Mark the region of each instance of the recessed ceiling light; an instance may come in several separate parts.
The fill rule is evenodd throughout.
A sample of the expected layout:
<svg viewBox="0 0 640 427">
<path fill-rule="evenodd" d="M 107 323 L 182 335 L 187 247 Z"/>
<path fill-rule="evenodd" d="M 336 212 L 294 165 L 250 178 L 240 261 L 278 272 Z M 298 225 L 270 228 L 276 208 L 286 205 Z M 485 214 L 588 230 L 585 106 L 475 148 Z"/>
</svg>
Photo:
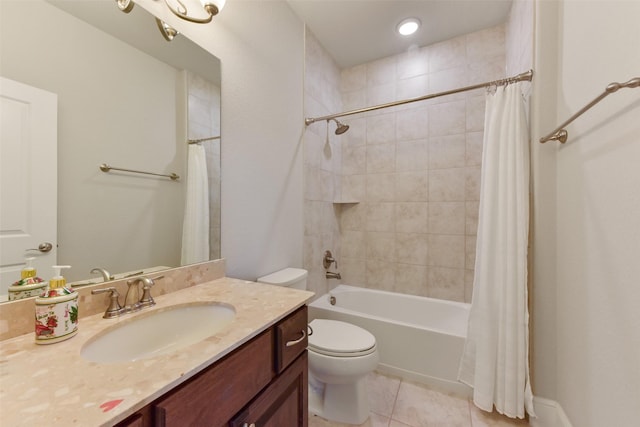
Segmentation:
<svg viewBox="0 0 640 427">
<path fill-rule="evenodd" d="M 406 18 L 399 23 L 397 27 L 398 33 L 404 36 L 411 35 L 417 31 L 421 24 L 420 20 L 416 18 Z"/>
</svg>

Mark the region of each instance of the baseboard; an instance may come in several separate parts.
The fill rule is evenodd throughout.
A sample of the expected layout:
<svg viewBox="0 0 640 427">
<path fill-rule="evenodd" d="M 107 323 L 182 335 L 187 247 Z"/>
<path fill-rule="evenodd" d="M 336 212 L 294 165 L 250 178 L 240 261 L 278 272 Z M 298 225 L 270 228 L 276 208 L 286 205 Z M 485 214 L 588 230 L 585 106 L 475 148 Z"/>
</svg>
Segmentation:
<svg viewBox="0 0 640 427">
<path fill-rule="evenodd" d="M 572 424 L 561 406 L 558 402 L 552 400 L 539 397 L 534 397 L 533 402 L 537 418 L 530 418 L 529 424 L 533 427 L 572 427 Z"/>
<path fill-rule="evenodd" d="M 410 371 L 386 364 L 380 363 L 375 370 L 383 374 L 399 377 L 405 380 L 414 382 L 425 385 L 430 388 L 460 397 L 467 398 L 471 398 L 473 391 L 469 386 L 460 382 L 436 378 Z"/>
</svg>

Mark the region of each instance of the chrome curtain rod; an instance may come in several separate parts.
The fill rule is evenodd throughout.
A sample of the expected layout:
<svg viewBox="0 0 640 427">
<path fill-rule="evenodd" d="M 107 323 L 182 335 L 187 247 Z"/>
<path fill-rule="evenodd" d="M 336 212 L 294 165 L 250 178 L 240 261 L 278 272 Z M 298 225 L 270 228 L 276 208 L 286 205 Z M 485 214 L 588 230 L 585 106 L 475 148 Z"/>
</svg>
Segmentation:
<svg viewBox="0 0 640 427">
<path fill-rule="evenodd" d="M 174 173 L 168 174 L 161 174 L 143 171 L 128 169 L 112 167 L 105 163 L 104 164 L 99 165 L 99 169 L 105 173 L 111 170 L 122 171 L 141 174 L 152 175 L 156 176 L 167 177 L 174 181 L 179 180 L 180 176 Z"/>
<path fill-rule="evenodd" d="M 212 140 L 220 139 L 222 137 L 218 136 L 214 136 L 212 137 L 205 138 L 199 139 L 191 139 L 187 140 L 187 143 L 190 144 L 195 144 L 201 142 Z"/>
<path fill-rule="evenodd" d="M 374 106 L 349 111 L 320 117 L 305 119 L 305 125 L 307 126 L 318 121 L 322 121 L 350 115 L 357 114 L 400 105 L 426 100 L 434 98 L 458 93 L 486 87 L 504 85 L 521 81 L 531 81 L 533 76 L 533 70 L 528 71 L 511 77 L 459 88 L 419 97 L 399 101 L 391 102 Z"/>
<path fill-rule="evenodd" d="M 565 143 L 568 137 L 568 133 L 564 128 L 607 96 L 617 91 L 621 88 L 631 88 L 640 87 L 640 77 L 635 77 L 624 83 L 620 83 L 614 82 L 609 84 L 605 89 L 605 91 L 593 100 L 546 136 L 541 138 L 539 142 L 544 143 L 551 140 L 556 140 Z"/>
</svg>

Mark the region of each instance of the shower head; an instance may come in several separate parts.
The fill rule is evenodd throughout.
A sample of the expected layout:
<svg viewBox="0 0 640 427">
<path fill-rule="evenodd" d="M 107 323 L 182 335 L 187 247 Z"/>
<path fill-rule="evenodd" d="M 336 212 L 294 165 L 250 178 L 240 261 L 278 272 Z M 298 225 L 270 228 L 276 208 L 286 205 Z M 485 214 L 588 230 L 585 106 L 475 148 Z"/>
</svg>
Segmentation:
<svg viewBox="0 0 640 427">
<path fill-rule="evenodd" d="M 335 131 L 336 136 L 337 135 L 340 135 L 344 133 L 349 129 L 349 125 L 346 125 L 337 120 L 333 118 L 329 120 L 332 120 L 336 123 L 337 127 Z"/>
</svg>

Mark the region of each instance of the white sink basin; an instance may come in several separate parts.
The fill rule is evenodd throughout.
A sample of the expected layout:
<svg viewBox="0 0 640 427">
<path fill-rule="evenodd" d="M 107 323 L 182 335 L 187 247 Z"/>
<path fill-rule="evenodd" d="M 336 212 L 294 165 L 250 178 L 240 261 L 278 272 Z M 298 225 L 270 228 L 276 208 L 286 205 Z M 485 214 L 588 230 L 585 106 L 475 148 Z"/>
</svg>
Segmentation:
<svg viewBox="0 0 640 427">
<path fill-rule="evenodd" d="M 181 304 L 139 315 L 113 326 L 91 338 L 82 347 L 81 354 L 84 359 L 95 362 L 108 363 L 139 360 L 169 353 L 193 344 L 218 333 L 225 329 L 235 317 L 235 309 L 231 305 L 215 302 Z"/>
</svg>

